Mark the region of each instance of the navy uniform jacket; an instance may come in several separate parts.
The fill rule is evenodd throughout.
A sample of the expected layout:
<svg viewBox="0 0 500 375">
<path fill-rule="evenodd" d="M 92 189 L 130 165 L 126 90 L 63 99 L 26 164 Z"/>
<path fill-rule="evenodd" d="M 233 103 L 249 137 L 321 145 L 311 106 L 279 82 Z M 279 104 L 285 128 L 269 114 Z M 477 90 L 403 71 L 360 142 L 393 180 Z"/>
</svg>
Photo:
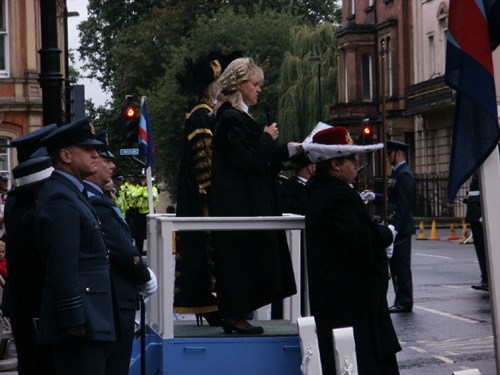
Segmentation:
<svg viewBox="0 0 500 375">
<path fill-rule="evenodd" d="M 136 310 L 139 308 L 139 303 L 138 286 L 144 284 L 150 280 L 150 275 L 146 265 L 142 262 L 141 257 L 139 252 L 132 242 L 132 236 L 129 227 L 116 204 L 100 191 L 91 184 L 85 181 L 84 185 L 88 192 L 89 200 L 96 211 L 100 221 L 105 243 L 109 251 L 113 284 L 116 294 L 119 309 Z"/>
<path fill-rule="evenodd" d="M 97 216 L 88 201 L 73 182 L 55 170 L 46 183 L 36 209 L 37 235 L 40 241 L 42 256 L 46 265 L 46 272 L 40 320 L 40 339 L 42 343 L 62 341 L 61 330 L 70 327 L 84 324 L 86 328 L 86 341 L 115 341 L 116 335 L 108 255 Z"/>
<path fill-rule="evenodd" d="M 388 213 L 390 217 L 390 221 L 395 227 L 399 234 L 415 234 L 415 226 L 412 212 L 415 205 L 416 197 L 416 190 L 414 177 L 409 165 L 405 162 L 392 172 L 389 182 L 388 191 Z"/>
</svg>

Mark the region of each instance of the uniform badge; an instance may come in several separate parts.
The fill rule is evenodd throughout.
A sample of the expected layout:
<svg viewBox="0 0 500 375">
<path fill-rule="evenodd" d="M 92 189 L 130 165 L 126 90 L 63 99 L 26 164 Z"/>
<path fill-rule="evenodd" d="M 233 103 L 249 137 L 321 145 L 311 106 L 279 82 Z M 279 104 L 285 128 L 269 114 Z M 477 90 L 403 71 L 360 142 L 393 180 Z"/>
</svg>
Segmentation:
<svg viewBox="0 0 500 375">
<path fill-rule="evenodd" d="M 96 132 L 93 124 L 91 123 L 88 124 L 88 125 L 90 133 L 94 136 L 96 135 Z"/>
</svg>

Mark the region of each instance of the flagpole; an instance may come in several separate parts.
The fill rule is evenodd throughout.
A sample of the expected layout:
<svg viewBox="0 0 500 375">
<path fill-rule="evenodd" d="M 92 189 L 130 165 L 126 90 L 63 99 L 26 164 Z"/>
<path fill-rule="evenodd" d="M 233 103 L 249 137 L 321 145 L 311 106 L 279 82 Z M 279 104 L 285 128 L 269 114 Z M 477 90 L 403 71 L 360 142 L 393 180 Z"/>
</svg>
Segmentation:
<svg viewBox="0 0 500 375">
<path fill-rule="evenodd" d="M 500 156 L 499 147 L 496 147 L 479 169 L 479 184 L 482 214 L 482 223 L 484 235 L 484 243 L 487 260 L 488 280 L 490 295 L 490 300 L 495 353 L 496 374 L 500 374 L 500 253 L 497 246 L 500 242 L 500 207 L 500 201 L 498 198 L 498 191 L 500 191 Z M 497 48 L 492 54 L 495 78 L 500 76 L 500 50 Z M 500 92 L 499 82 L 495 79 L 495 86 L 496 92 Z"/>
<path fill-rule="evenodd" d="M 495 351 L 496 369 L 498 374 L 500 374 L 500 269 L 500 251 L 494 247 L 500 243 L 500 210 L 500 201 L 498 198 L 498 191 L 500 191 L 500 171 L 499 152 L 497 147 L 486 160 L 481 167 L 479 173 L 481 205 L 483 222 L 482 221 L 485 238 L 485 250 L 487 258 L 491 310 Z"/>
<path fill-rule="evenodd" d="M 153 194 L 152 183 L 152 179 L 151 166 L 146 163 L 147 166 L 145 171 L 146 173 L 147 182 L 148 198 L 148 203 L 149 213 L 152 214 L 154 213 Z M 142 95 L 141 100 L 141 110 L 143 107 L 144 103 L 147 99 L 147 97 Z"/>
</svg>

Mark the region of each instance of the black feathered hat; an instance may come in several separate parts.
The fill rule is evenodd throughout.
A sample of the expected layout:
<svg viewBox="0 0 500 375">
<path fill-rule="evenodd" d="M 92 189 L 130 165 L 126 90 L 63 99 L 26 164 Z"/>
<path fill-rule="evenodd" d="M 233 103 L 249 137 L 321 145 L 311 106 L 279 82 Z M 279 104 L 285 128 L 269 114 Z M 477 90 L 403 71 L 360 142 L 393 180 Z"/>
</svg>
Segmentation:
<svg viewBox="0 0 500 375">
<path fill-rule="evenodd" d="M 181 88 L 183 94 L 188 96 L 197 95 L 203 95 L 209 85 L 220 77 L 220 76 L 229 63 L 235 59 L 241 56 L 241 52 L 234 52 L 228 55 L 226 55 L 217 51 L 201 56 L 196 60 L 190 59 L 186 59 L 184 63 L 184 70 L 176 75 L 177 80 Z"/>
</svg>

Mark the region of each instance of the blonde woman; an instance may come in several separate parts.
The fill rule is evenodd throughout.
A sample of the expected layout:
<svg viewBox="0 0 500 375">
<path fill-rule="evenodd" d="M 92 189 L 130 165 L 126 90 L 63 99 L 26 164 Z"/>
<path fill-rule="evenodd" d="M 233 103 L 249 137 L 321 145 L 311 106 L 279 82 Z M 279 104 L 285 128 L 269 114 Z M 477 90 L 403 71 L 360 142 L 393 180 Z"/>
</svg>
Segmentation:
<svg viewBox="0 0 500 375">
<path fill-rule="evenodd" d="M 276 122 L 264 127 L 260 126 L 248 112 L 249 107 L 257 103 L 264 79 L 263 71 L 249 58 L 240 58 L 231 62 L 219 79 L 223 95 L 216 110 L 216 128 L 213 141 L 212 187 L 211 215 L 216 216 L 270 216 L 279 215 L 277 175 L 281 167 L 281 162 L 289 158 L 289 149 L 295 151 L 299 145 L 294 143 L 280 145 L 276 142 L 279 134 Z M 219 306 L 223 319 L 223 328 L 226 333 L 255 334 L 263 333 L 263 328 L 252 325 L 246 320 L 254 310 L 274 302 L 276 307 L 281 304 L 282 299 L 296 293 L 295 281 L 289 253 L 284 233 L 277 231 L 233 231 L 215 233 L 217 293 L 219 300 Z"/>
</svg>

